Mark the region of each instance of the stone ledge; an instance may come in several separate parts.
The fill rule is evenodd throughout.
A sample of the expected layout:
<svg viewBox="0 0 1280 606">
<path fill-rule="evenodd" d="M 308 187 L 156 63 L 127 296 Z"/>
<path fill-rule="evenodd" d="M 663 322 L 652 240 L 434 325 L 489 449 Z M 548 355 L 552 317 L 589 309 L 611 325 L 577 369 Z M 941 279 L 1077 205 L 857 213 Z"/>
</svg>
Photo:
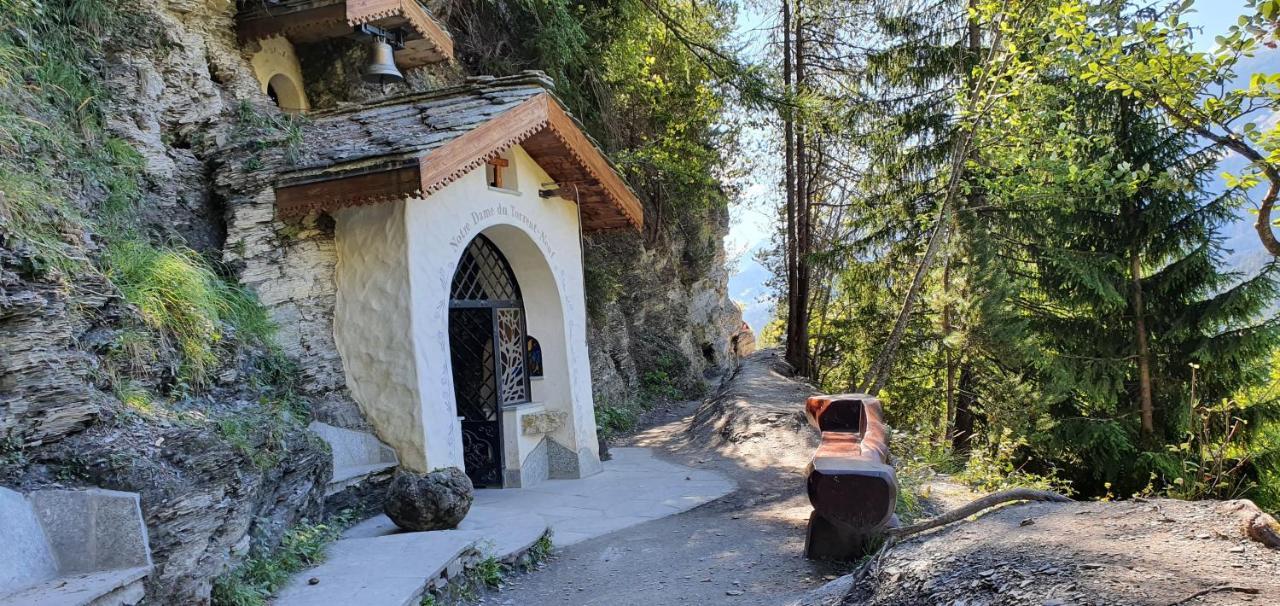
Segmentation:
<svg viewBox="0 0 1280 606">
<path fill-rule="evenodd" d="M 521 417 L 521 430 L 523 435 L 530 436 L 549 434 L 564 427 L 567 423 L 568 412 L 559 410 L 549 410 L 540 412 L 528 414 Z"/>
<path fill-rule="evenodd" d="M 139 604 L 144 596 L 143 579 L 152 571 L 149 566 L 60 577 L 0 598 L 0 606 L 121 606 Z"/>
</svg>

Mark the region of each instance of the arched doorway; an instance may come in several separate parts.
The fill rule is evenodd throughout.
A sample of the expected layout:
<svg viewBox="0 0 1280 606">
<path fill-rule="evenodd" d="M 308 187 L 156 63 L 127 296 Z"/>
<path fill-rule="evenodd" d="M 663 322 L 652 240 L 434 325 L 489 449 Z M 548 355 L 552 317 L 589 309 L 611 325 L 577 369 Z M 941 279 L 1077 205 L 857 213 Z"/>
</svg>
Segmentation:
<svg viewBox="0 0 1280 606">
<path fill-rule="evenodd" d="M 476 486 L 500 487 L 503 483 L 502 407 L 528 402 L 530 398 L 530 384 L 527 370 L 525 313 L 519 285 L 508 261 L 492 241 L 478 234 L 467 246 L 454 273 L 451 286 L 449 313 L 449 343 L 457 414 L 461 421 L 463 458 L 466 473 Z"/>
<path fill-rule="evenodd" d="M 277 106 L 286 111 L 295 113 L 307 110 L 307 105 L 303 91 L 293 79 L 283 73 L 277 73 L 268 80 L 266 87 L 266 92 L 269 97 Z"/>
</svg>

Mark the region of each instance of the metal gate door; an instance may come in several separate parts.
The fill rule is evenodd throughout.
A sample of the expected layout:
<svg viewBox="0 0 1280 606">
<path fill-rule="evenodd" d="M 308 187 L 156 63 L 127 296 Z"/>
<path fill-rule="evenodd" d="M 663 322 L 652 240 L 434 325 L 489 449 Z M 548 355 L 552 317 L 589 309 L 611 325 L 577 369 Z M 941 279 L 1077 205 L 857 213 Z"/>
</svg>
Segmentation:
<svg viewBox="0 0 1280 606">
<path fill-rule="evenodd" d="M 467 246 L 453 278 L 449 318 L 449 337 L 457 414 L 461 418 L 464 466 L 467 474 L 477 487 L 500 487 L 503 482 L 501 407 L 529 401 L 530 392 L 526 356 L 526 331 L 523 304 L 514 274 L 500 251 L 485 236 L 478 236 Z"/>
</svg>

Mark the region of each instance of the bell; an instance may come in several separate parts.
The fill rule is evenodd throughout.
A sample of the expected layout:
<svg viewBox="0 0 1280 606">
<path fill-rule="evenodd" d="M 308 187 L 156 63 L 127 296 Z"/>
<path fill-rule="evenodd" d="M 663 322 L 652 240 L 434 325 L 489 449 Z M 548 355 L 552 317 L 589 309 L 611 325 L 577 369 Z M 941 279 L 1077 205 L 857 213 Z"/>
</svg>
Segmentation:
<svg viewBox="0 0 1280 606">
<path fill-rule="evenodd" d="M 394 61 L 393 48 L 381 37 L 374 37 L 370 47 L 370 62 L 363 72 L 363 79 L 367 82 L 378 84 L 383 84 L 403 81 L 404 77 L 397 68 Z"/>
</svg>

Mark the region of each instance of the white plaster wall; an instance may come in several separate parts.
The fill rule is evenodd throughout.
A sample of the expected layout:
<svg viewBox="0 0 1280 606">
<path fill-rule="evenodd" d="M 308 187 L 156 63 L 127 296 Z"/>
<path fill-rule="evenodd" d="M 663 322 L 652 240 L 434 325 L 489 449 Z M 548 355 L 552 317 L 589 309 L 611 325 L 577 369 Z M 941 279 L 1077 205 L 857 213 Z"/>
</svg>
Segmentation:
<svg viewBox="0 0 1280 606">
<path fill-rule="evenodd" d="M 504 448 L 504 468 L 512 470 L 521 469 L 526 458 L 539 444 L 543 438 L 543 434 L 525 435 L 522 429 L 522 420 L 524 416 L 544 412 L 546 408 L 542 402 L 531 402 L 503 409 L 502 416 Z"/>
<path fill-rule="evenodd" d="M 254 74 L 260 85 L 261 92 L 266 93 L 268 85 L 275 76 L 283 76 L 288 82 L 288 88 L 277 78 L 276 89 L 280 99 L 282 109 L 293 111 L 305 111 L 311 109 L 305 94 L 299 61 L 292 45 L 285 37 L 277 36 L 258 41 L 259 50 L 253 54 L 250 61 Z"/>
<path fill-rule="evenodd" d="M 411 289 L 408 263 L 409 251 L 405 230 L 405 201 L 344 209 L 334 213 L 338 262 L 335 271 L 337 290 L 334 321 L 335 342 L 343 360 L 348 388 L 379 437 L 397 451 L 403 465 L 417 471 L 429 471 L 429 445 L 425 443 L 412 335 Z"/>
<path fill-rule="evenodd" d="M 449 288 L 458 259 L 469 242 L 482 232 L 493 240 L 512 264 L 524 296 L 529 332 L 539 339 L 543 349 L 545 376 L 536 390 L 547 408 L 570 411 L 569 424 L 551 437 L 565 447 L 598 458 L 589 362 L 586 346 L 586 320 L 577 205 L 559 198 L 541 199 L 537 189 L 552 179 L 519 147 L 513 149 L 519 192 L 513 193 L 488 188 L 483 170 L 474 170 L 429 198 L 407 201 L 404 206 L 412 311 L 412 335 L 422 411 L 421 417 L 427 467 L 462 466 L 460 426 L 457 422 L 449 354 L 448 325 Z"/>
</svg>

